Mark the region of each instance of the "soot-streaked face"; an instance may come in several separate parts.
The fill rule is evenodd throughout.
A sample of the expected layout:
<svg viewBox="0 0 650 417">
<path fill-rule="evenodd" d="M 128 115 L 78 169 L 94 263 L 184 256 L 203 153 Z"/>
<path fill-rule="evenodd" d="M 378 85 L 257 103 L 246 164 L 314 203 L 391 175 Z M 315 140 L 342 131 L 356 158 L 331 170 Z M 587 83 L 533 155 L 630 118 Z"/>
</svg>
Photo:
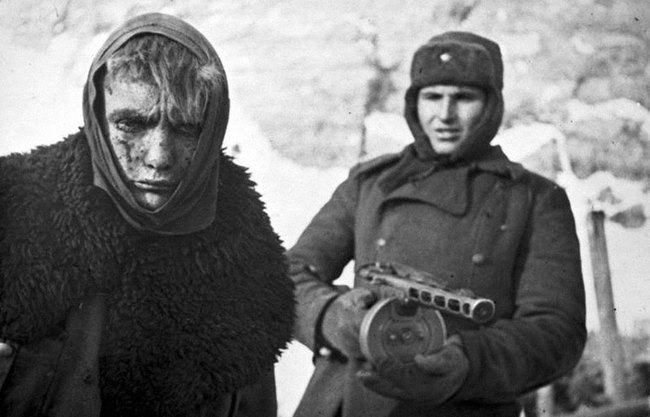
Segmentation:
<svg viewBox="0 0 650 417">
<path fill-rule="evenodd" d="M 197 147 L 200 130 L 199 125 L 171 124 L 164 105 L 165 101 L 158 87 L 149 83 L 118 76 L 105 82 L 104 89 L 105 126 L 110 143 L 122 169 L 122 173 L 134 198 L 143 207 L 150 210 L 156 210 L 168 201 L 184 176 Z"/>
</svg>

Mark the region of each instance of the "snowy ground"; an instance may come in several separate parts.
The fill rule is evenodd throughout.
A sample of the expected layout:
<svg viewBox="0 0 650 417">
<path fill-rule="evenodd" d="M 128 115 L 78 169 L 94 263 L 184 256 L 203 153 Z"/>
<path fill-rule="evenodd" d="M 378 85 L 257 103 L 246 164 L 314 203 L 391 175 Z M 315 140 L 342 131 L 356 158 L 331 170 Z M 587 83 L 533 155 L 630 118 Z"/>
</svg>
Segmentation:
<svg viewBox="0 0 650 417">
<path fill-rule="evenodd" d="M 103 39 L 93 39 L 81 49 L 65 35 L 57 37 L 47 49 L 39 52 L 12 46 L 6 33 L 0 29 L 0 79 L 3 85 L 3 92 L 0 96 L 0 154 L 26 151 L 38 145 L 52 143 L 77 129 L 82 123 L 81 94 L 85 73 L 95 51 Z M 328 198 L 335 187 L 347 174 L 347 168 L 320 169 L 305 167 L 282 157 L 274 151 L 254 121 L 238 103 L 237 97 L 232 97 L 233 108 L 232 117 L 225 144 L 241 164 L 249 167 L 266 204 L 274 226 L 288 248 L 292 245 L 311 217 Z M 630 333 L 641 320 L 650 320 L 650 309 L 647 305 L 647 296 L 650 292 L 650 259 L 647 255 L 650 244 L 650 225 L 635 229 L 625 229 L 615 223 L 607 223 L 607 235 L 618 319 L 621 330 Z M 284 354 L 277 367 L 278 393 L 281 417 L 290 415 L 297 403 L 311 372 L 310 352 L 295 343 Z M 638 186 L 604 175 L 600 175 L 584 181 L 567 181 L 567 188 L 571 196 L 584 248 L 588 248 L 583 220 L 586 214 L 588 197 L 594 194 L 606 184 L 610 184 L 627 201 L 637 199 L 644 202 L 647 214 L 650 203 L 647 195 L 643 196 Z M 588 253 L 583 251 L 585 282 L 588 296 L 588 322 L 591 329 L 598 327 Z M 515 157 L 527 154 L 519 145 L 507 145 Z M 392 125 L 399 136 L 405 131 L 398 118 Z M 408 140 L 406 136 L 387 147 L 397 147 Z M 548 135 L 547 128 L 540 128 L 538 135 Z M 68 59 L 72 50 L 77 55 L 75 60 Z"/>
</svg>

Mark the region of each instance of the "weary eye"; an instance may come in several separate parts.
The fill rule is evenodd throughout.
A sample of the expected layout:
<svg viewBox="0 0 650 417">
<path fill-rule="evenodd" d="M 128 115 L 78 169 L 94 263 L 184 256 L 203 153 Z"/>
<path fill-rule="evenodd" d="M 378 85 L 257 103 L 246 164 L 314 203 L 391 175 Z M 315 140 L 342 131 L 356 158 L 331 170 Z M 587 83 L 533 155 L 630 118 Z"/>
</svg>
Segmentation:
<svg viewBox="0 0 650 417">
<path fill-rule="evenodd" d="M 465 102 L 469 101 L 473 101 L 480 100 L 480 95 L 476 93 L 470 92 L 461 92 L 456 95 L 456 99 L 459 101 L 465 101 Z"/>
<path fill-rule="evenodd" d="M 442 94 L 437 93 L 433 92 L 428 92 L 430 93 L 424 93 L 422 94 L 422 98 L 429 101 L 438 101 L 442 99 Z"/>
<path fill-rule="evenodd" d="M 118 120 L 114 123 L 116 128 L 121 131 L 128 133 L 135 133 L 144 130 L 147 126 L 147 121 L 145 118 L 135 117 L 129 117 L 127 118 L 123 118 Z"/>
</svg>

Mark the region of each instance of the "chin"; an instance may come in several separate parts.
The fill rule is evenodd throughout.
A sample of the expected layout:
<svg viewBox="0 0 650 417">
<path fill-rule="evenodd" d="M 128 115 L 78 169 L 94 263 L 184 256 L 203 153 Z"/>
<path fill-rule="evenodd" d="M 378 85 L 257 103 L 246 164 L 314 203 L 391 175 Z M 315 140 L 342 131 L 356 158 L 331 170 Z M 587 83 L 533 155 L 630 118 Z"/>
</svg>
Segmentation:
<svg viewBox="0 0 650 417">
<path fill-rule="evenodd" d="M 169 196 L 155 193 L 148 193 L 140 193 L 137 195 L 135 195 L 136 201 L 144 208 L 152 211 L 160 208 L 169 200 Z"/>
<path fill-rule="evenodd" d="M 453 153 L 458 147 L 459 146 L 453 145 L 438 145 L 436 146 L 432 146 L 435 152 L 440 155 L 445 155 Z"/>
</svg>

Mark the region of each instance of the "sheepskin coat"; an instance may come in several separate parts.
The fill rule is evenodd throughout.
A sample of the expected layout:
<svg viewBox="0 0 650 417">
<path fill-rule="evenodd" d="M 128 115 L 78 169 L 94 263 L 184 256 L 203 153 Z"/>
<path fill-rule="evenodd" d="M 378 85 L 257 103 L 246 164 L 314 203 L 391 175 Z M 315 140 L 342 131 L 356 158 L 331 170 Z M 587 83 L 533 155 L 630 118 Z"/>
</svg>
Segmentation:
<svg viewBox="0 0 650 417">
<path fill-rule="evenodd" d="M 106 294 L 106 309 L 99 352 L 99 385 L 103 415 L 148 416 L 231 415 L 237 391 L 265 377 L 272 386 L 260 390 L 274 396 L 272 372 L 280 350 L 289 342 L 294 313 L 293 285 L 287 276 L 283 249 L 246 170 L 222 155 L 217 216 L 210 228 L 186 235 L 163 236 L 139 233 L 123 219 L 105 193 L 93 185 L 89 149 L 82 131 L 56 144 L 37 149 L 27 154 L 13 154 L 0 159 L 0 338 L 17 346 L 28 347 L 49 340 L 60 340 L 68 313 L 92 293 Z M 4 386 L 21 377 L 14 368 Z M 275 404 L 274 397 L 258 401 Z"/>
</svg>

